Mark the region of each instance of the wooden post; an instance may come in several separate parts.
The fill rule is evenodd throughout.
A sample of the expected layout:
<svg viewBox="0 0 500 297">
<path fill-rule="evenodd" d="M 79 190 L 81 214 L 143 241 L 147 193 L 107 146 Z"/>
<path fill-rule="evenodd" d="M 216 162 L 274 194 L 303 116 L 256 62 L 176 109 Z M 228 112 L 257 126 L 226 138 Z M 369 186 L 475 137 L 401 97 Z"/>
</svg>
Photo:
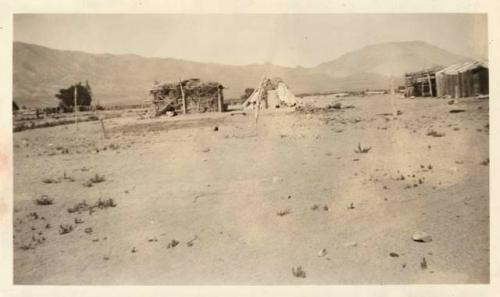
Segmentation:
<svg viewBox="0 0 500 297">
<path fill-rule="evenodd" d="M 179 79 L 179 83 L 181 92 L 183 107 L 183 114 L 187 114 L 187 108 L 185 95 L 182 85 L 182 81 L 183 80 Z"/>
<path fill-rule="evenodd" d="M 394 82 L 394 80 L 391 76 L 391 87 L 390 91 L 391 103 L 393 117 L 395 117 L 397 116 L 397 112 L 394 101 L 395 97 Z"/>
<path fill-rule="evenodd" d="M 433 97 L 432 85 L 432 81 L 429 72 L 427 75 L 429 87 L 429 92 L 431 97 Z"/>
<path fill-rule="evenodd" d="M 77 85 L 75 85 L 74 90 L 74 110 L 75 126 L 78 131 L 78 113 L 77 96 Z"/>
<path fill-rule="evenodd" d="M 105 129 L 103 117 L 101 115 L 99 111 L 100 106 L 99 102 L 99 98 L 95 99 L 97 100 L 94 100 L 95 104 L 95 111 L 94 109 L 95 114 L 100 122 L 103 133 L 103 138 L 107 138 L 106 131 Z M 89 94 L 92 98 L 93 96 L 90 89 L 88 89 L 89 93 Z"/>
<path fill-rule="evenodd" d="M 258 121 L 259 115 L 259 114 L 261 106 L 261 100 L 263 88 L 263 84 L 265 80 L 265 77 L 264 77 L 261 82 L 258 88 L 257 98 L 255 114 L 255 118 L 256 126 Z"/>
<path fill-rule="evenodd" d="M 100 112 L 99 111 L 99 101 L 97 101 L 96 108 L 96 115 L 100 122 L 104 138 L 107 138 L 104 122 L 104 120 Z"/>
<path fill-rule="evenodd" d="M 222 97 L 221 95 L 222 89 L 218 87 L 217 95 L 218 105 L 218 111 L 220 112 L 224 111 L 222 109 Z"/>
</svg>

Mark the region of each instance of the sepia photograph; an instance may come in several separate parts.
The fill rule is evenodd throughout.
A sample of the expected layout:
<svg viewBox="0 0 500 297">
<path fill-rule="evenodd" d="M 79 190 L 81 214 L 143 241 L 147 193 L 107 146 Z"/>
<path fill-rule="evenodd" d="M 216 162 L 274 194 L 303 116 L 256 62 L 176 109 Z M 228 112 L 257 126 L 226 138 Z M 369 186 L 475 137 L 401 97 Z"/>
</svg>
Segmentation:
<svg viewBox="0 0 500 297">
<path fill-rule="evenodd" d="M 12 68 L 12 121 L 13 169 L 12 248 L 14 285 L 261 285 L 265 286 L 354 285 L 490 284 L 490 92 L 487 13 L 267 14 L 177 14 L 17 13 L 13 15 Z"/>
</svg>

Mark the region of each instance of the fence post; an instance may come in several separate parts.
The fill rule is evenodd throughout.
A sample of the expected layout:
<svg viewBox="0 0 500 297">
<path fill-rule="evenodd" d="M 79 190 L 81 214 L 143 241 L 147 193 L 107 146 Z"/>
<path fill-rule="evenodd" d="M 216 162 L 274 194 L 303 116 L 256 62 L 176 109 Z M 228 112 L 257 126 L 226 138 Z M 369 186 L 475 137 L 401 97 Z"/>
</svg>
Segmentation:
<svg viewBox="0 0 500 297">
<path fill-rule="evenodd" d="M 181 92 L 183 107 L 183 114 L 186 114 L 187 112 L 187 108 L 185 95 L 182 85 L 182 81 L 183 80 L 179 79 L 179 84 Z"/>
</svg>

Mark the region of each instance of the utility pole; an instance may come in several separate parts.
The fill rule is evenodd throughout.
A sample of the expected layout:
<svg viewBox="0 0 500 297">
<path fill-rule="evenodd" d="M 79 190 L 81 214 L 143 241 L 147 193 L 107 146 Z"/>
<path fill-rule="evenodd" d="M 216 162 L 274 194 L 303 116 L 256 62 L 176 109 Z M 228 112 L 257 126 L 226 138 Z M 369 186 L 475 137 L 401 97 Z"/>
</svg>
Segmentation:
<svg viewBox="0 0 500 297">
<path fill-rule="evenodd" d="M 396 117 L 397 115 L 397 110 L 395 104 L 395 95 L 394 78 L 391 77 L 391 87 L 390 91 L 391 103 L 393 117 Z"/>
<path fill-rule="evenodd" d="M 75 85 L 74 88 L 74 109 L 75 125 L 77 131 L 78 129 L 78 113 L 77 96 L 77 85 Z"/>
</svg>

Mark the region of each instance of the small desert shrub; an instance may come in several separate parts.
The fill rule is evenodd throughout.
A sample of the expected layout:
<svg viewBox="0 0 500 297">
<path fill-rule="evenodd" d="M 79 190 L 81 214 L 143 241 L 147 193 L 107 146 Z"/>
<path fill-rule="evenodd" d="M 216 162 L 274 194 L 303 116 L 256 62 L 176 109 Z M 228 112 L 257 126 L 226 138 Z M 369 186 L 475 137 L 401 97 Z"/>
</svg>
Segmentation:
<svg viewBox="0 0 500 297">
<path fill-rule="evenodd" d="M 167 248 L 172 248 L 176 247 L 179 243 L 180 242 L 174 239 L 172 240 L 170 240 L 172 241 L 168 243 Z"/>
<path fill-rule="evenodd" d="M 85 200 L 81 201 L 83 202 L 78 203 L 72 207 L 67 209 L 68 212 L 71 213 L 80 212 L 85 211 L 89 209 L 90 205 L 87 204 Z"/>
<path fill-rule="evenodd" d="M 39 218 L 39 216 L 37 212 L 30 212 L 28 216 L 30 218 L 33 220 L 38 220 Z"/>
<path fill-rule="evenodd" d="M 41 180 L 43 181 L 42 182 L 47 184 L 58 183 L 59 183 L 59 181 L 55 179 L 49 178 L 45 178 Z"/>
<path fill-rule="evenodd" d="M 296 267 L 292 267 L 292 272 L 293 276 L 297 277 L 298 278 L 304 278 L 306 277 L 306 273 L 305 272 L 302 268 L 303 267 L 300 266 Z"/>
<path fill-rule="evenodd" d="M 34 249 L 33 245 L 30 243 L 28 244 L 24 244 L 20 246 L 20 249 L 25 251 L 27 250 Z"/>
<path fill-rule="evenodd" d="M 43 195 L 39 198 L 35 199 L 35 204 L 40 205 L 52 205 L 54 202 L 54 200 L 46 195 Z"/>
<path fill-rule="evenodd" d="M 93 185 L 92 181 L 89 180 L 84 183 L 82 184 L 86 187 L 92 187 Z"/>
<path fill-rule="evenodd" d="M 425 258 L 426 257 L 423 257 L 421 263 L 420 263 L 422 271 L 423 270 L 428 268 L 428 266 L 427 262 Z"/>
<path fill-rule="evenodd" d="M 488 166 L 490 162 L 489 158 L 487 158 L 480 163 L 480 164 L 486 166 Z"/>
<path fill-rule="evenodd" d="M 90 178 L 90 180 L 89 181 L 93 183 L 100 183 L 104 181 L 105 181 L 105 177 L 104 175 L 100 175 L 96 173 L 94 177 Z"/>
<path fill-rule="evenodd" d="M 358 153 L 368 153 L 371 149 L 371 147 L 369 147 L 363 148 L 359 142 L 358 144 L 358 148 L 353 152 Z"/>
<path fill-rule="evenodd" d="M 328 109 L 336 109 L 338 110 L 342 108 L 341 103 L 336 103 L 332 105 L 328 105 L 327 108 Z"/>
<path fill-rule="evenodd" d="M 63 175 L 63 179 L 68 181 L 73 182 L 74 180 L 74 178 L 72 177 L 67 175 L 65 171 L 64 173 Z"/>
<path fill-rule="evenodd" d="M 288 207 L 287 209 L 279 211 L 277 213 L 278 216 L 283 216 L 287 215 L 291 213 L 291 211 Z"/>
<path fill-rule="evenodd" d="M 61 234 L 61 235 L 69 233 L 73 231 L 73 226 L 71 225 L 60 225 L 59 234 Z"/>
<path fill-rule="evenodd" d="M 428 136 L 437 137 L 441 137 L 445 136 L 445 133 L 441 133 L 433 130 L 429 130 L 431 131 L 428 131 L 426 135 Z"/>
<path fill-rule="evenodd" d="M 99 198 L 95 205 L 92 207 L 99 207 L 97 208 L 102 209 L 110 207 L 115 207 L 117 206 L 112 198 L 108 199 L 103 201 Z"/>
<path fill-rule="evenodd" d="M 68 213 L 73 213 L 77 212 L 80 213 L 84 211 L 89 211 L 93 212 L 95 208 L 104 209 L 110 207 L 116 207 L 117 205 L 112 198 L 106 200 L 102 200 L 99 198 L 97 202 L 92 205 L 87 204 L 85 200 L 82 200 L 84 201 L 78 203 L 72 207 L 67 209 Z"/>
</svg>

